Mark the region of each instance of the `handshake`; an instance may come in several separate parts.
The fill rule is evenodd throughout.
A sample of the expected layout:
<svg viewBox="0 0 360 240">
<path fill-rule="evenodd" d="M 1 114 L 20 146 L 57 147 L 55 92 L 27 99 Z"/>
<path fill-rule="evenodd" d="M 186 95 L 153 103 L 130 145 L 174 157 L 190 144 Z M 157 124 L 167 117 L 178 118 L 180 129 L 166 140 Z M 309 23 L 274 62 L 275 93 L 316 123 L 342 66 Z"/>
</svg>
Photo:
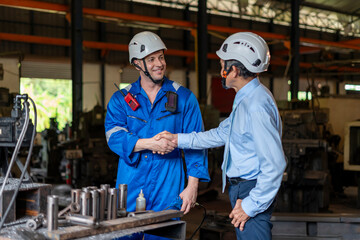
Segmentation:
<svg viewBox="0 0 360 240">
<path fill-rule="evenodd" d="M 178 138 L 177 134 L 173 134 L 167 131 L 164 131 L 159 133 L 150 139 L 151 143 L 149 148 L 155 155 L 155 153 L 163 155 L 172 152 L 178 145 L 177 136 Z"/>
</svg>

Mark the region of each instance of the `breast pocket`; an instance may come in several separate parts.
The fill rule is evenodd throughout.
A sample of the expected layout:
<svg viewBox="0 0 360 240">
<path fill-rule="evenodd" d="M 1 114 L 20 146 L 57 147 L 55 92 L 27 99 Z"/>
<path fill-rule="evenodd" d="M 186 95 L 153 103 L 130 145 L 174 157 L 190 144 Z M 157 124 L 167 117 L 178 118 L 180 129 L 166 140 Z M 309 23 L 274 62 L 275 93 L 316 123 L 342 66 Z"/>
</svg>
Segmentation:
<svg viewBox="0 0 360 240">
<path fill-rule="evenodd" d="M 233 143 L 238 143 L 238 149 L 245 154 L 245 153 L 252 152 L 253 147 L 253 143 L 251 134 L 247 131 L 246 130 L 245 123 L 243 122 L 238 122 L 236 126 L 234 125 L 233 125 L 231 133 L 231 141 L 235 142 Z"/>
<path fill-rule="evenodd" d="M 144 128 L 145 125 L 146 127 L 147 122 L 148 121 L 138 116 L 131 115 L 127 115 L 127 124 L 129 128 L 128 130 L 131 132 L 135 132 L 136 133 L 140 130 Z"/>
<path fill-rule="evenodd" d="M 162 126 L 160 128 L 168 131 L 172 133 L 177 133 L 181 130 L 182 126 L 181 120 L 181 116 L 180 112 L 176 112 L 172 113 L 167 111 L 168 112 L 164 112 L 156 118 L 155 122 L 158 126 Z"/>
</svg>

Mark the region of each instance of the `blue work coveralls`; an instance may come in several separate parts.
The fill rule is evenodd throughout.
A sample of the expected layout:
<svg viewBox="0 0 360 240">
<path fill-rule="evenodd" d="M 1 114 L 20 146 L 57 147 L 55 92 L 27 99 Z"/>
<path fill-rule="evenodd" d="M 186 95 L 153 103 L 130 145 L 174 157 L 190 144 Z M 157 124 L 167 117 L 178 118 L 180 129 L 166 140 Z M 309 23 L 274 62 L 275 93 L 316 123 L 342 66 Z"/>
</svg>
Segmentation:
<svg viewBox="0 0 360 240">
<path fill-rule="evenodd" d="M 165 78 L 152 106 L 140 83 L 141 77 L 136 82 L 121 90 L 126 95 L 129 91 L 139 103 L 140 107 L 134 112 L 125 101 L 123 95 L 118 91 L 114 93 L 108 104 L 105 125 L 106 136 L 108 145 L 112 151 L 119 155 L 119 160 L 116 187 L 120 184 L 128 184 L 127 207 L 127 211 L 135 211 L 136 199 L 142 188 L 146 202 L 146 210 L 160 211 L 167 208 L 176 209 L 172 205 L 184 188 L 185 180 L 186 175 L 184 169 L 181 152 L 177 147 L 173 152 L 164 155 L 154 154 L 148 150 L 137 152 L 132 152 L 139 138 L 150 138 L 159 133 L 166 130 L 172 133 L 189 133 L 194 131 L 198 132 L 203 130 L 202 118 L 197 99 L 191 91 L 181 86 L 177 83 Z M 207 165 L 207 157 L 204 150 L 189 150 L 184 150 L 187 175 L 199 178 L 200 181 L 210 181 Z M 168 101 L 166 95 L 167 91 L 175 92 L 178 96 L 177 108 L 175 112 L 170 112 L 165 109 L 165 103 Z"/>
</svg>

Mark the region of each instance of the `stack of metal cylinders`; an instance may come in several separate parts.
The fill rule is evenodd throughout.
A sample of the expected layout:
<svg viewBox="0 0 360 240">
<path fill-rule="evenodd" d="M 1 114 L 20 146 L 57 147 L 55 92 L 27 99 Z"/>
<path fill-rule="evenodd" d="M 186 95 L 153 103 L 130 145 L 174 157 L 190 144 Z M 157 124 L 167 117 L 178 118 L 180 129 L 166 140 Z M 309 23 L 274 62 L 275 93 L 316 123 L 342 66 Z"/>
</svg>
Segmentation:
<svg viewBox="0 0 360 240">
<path fill-rule="evenodd" d="M 119 189 L 115 188 L 110 188 L 110 184 L 103 184 L 98 188 L 94 186 L 84 187 L 81 189 L 71 189 L 71 206 L 72 206 L 70 215 L 75 215 L 72 213 L 79 212 L 83 216 L 89 216 L 94 218 L 96 222 L 103 221 L 105 218 L 106 212 L 107 214 L 106 218 L 109 220 L 111 219 L 115 219 L 119 216 L 122 217 L 126 216 L 127 198 L 127 184 L 119 184 Z M 58 225 L 57 223 L 58 209 L 58 196 L 48 196 L 48 230 L 51 231 L 56 230 Z M 79 207 L 81 209 L 74 209 Z"/>
</svg>

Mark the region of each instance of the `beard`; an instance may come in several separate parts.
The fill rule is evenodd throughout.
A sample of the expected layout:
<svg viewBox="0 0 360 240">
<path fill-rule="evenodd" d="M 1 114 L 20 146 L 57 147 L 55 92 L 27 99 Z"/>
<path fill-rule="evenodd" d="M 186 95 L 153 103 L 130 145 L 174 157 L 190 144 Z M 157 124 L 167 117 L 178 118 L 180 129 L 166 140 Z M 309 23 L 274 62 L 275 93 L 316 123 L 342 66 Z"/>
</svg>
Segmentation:
<svg viewBox="0 0 360 240">
<path fill-rule="evenodd" d="M 163 78 L 159 80 L 155 80 L 151 78 L 151 80 L 152 80 L 154 84 L 161 84 L 163 82 L 164 78 L 163 76 Z"/>
</svg>

